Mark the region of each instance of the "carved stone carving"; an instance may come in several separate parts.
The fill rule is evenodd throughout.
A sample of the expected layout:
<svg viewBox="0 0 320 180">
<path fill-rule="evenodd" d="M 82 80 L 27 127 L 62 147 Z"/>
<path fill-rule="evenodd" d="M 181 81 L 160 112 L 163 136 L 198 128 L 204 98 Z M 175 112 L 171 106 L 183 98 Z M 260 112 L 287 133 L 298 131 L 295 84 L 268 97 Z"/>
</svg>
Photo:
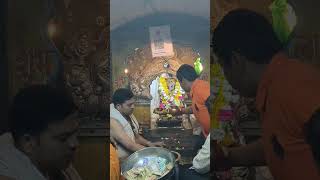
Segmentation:
<svg viewBox="0 0 320 180">
<path fill-rule="evenodd" d="M 212 3 L 210 3 L 211 8 L 211 12 L 214 14 L 211 17 L 211 29 L 213 30 L 221 20 L 229 11 L 234 9 L 238 7 L 239 5 L 239 0 L 215 0 L 217 1 L 212 1 Z"/>
<path fill-rule="evenodd" d="M 194 52 L 192 48 L 188 47 L 183 47 L 175 44 L 174 49 L 174 57 L 168 57 L 152 58 L 151 51 L 150 47 L 148 46 L 140 49 L 136 49 L 132 54 L 127 57 L 126 62 L 129 72 L 128 77 L 131 89 L 136 96 L 143 98 L 150 98 L 150 85 L 153 80 L 158 76 L 163 73 L 167 73 L 175 75 L 179 67 L 183 64 L 188 64 L 193 65 L 194 60 L 198 56 L 196 52 Z M 118 86 L 120 87 L 123 85 L 118 82 Z M 167 67 L 165 66 L 166 62 L 169 66 Z M 126 81 L 120 81 L 124 83 Z M 124 77 L 120 77 L 120 79 Z"/>
<path fill-rule="evenodd" d="M 66 7 L 58 6 L 57 11 L 57 26 L 58 24 L 60 34 L 56 34 L 60 36 L 52 39 L 64 58 L 62 64 L 63 64 L 65 81 L 66 85 L 71 92 L 84 117 L 97 120 L 104 120 L 109 110 L 108 106 L 110 102 L 109 92 L 110 68 L 109 41 L 109 26 L 106 15 L 109 8 L 109 4 L 99 0 L 92 2 L 82 1 L 81 3 L 77 1 L 70 1 Z M 84 16 L 83 12 L 90 12 L 89 16 Z M 71 18 L 73 20 L 67 20 Z"/>
<path fill-rule="evenodd" d="M 82 29 L 78 34 L 77 32 L 70 42 L 65 45 L 64 49 L 64 53 L 67 57 L 64 63 L 65 69 L 66 82 L 69 88 L 70 88 L 78 106 L 79 106 L 82 111 L 87 112 L 94 112 L 107 111 L 107 106 L 109 102 L 109 90 L 108 88 L 109 84 L 110 72 L 108 47 L 101 47 L 101 44 L 95 44 L 93 39 L 88 31 Z"/>
<path fill-rule="evenodd" d="M 110 64 L 109 49 L 109 25 L 107 20 L 109 12 L 109 1 L 101 0 L 88 1 L 84 0 L 72 1 L 64 2 L 64 0 L 51 0 L 32 3 L 26 3 L 23 7 L 20 1 L 15 1 L 10 3 L 11 14 L 10 19 L 16 22 L 23 22 L 22 27 L 20 23 L 11 23 L 9 27 L 9 36 L 13 43 L 8 43 L 8 65 L 10 69 L 10 91 L 10 96 L 14 96 L 17 91 L 21 88 L 33 84 L 41 84 L 52 83 L 55 85 L 65 85 L 71 91 L 75 101 L 79 106 L 82 113 L 79 115 L 89 122 L 84 122 L 80 124 L 89 128 L 91 133 L 93 128 L 102 129 L 109 125 L 105 122 L 109 109 L 107 107 L 110 102 L 109 95 Z M 102 123 L 97 123 L 100 119 Z"/>
</svg>

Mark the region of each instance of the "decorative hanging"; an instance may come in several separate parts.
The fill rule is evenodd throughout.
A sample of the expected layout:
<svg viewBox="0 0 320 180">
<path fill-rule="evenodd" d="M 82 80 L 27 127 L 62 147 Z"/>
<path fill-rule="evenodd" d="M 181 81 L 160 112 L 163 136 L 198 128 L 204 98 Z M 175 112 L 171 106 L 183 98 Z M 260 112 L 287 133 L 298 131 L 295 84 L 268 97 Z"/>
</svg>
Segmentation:
<svg viewBox="0 0 320 180">
<path fill-rule="evenodd" d="M 165 62 L 163 66 L 163 67 L 167 69 L 168 68 L 170 68 L 170 64 L 167 62 Z"/>
<path fill-rule="evenodd" d="M 201 62 L 201 57 L 198 57 L 194 63 L 195 70 L 198 76 L 199 75 L 200 75 L 203 70 L 203 66 Z"/>
<path fill-rule="evenodd" d="M 215 82 L 215 87 L 218 87 L 217 84 L 219 83 L 219 89 L 216 98 L 214 102 L 212 113 L 212 128 L 215 129 L 219 128 L 219 126 L 218 113 L 221 108 L 225 103 L 225 100 L 223 94 L 223 83 L 220 83 L 224 81 L 224 77 L 221 71 L 220 65 L 216 63 L 214 64 L 213 64 L 211 69 L 212 75 L 211 77 L 213 77 L 217 79 L 216 84 Z"/>
<path fill-rule="evenodd" d="M 276 33 L 280 41 L 285 44 L 289 41 L 289 38 L 295 26 L 296 26 L 297 20 L 295 13 L 293 9 L 287 2 L 287 0 L 275 0 L 269 7 L 272 13 L 273 25 L 274 30 Z"/>
</svg>

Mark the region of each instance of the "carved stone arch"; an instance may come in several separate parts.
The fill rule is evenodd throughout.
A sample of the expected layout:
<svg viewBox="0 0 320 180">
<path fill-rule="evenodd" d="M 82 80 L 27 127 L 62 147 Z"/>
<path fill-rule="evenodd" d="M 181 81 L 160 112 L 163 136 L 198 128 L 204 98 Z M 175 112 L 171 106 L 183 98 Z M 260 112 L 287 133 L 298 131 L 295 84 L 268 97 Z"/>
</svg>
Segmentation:
<svg viewBox="0 0 320 180">
<path fill-rule="evenodd" d="M 110 20 L 110 30 L 112 31 L 116 29 L 121 26 L 141 17 L 150 16 L 156 13 L 171 13 L 188 14 L 186 15 L 201 17 L 206 19 L 210 16 L 210 12 L 208 7 L 210 4 L 210 0 L 197 0 L 197 5 L 194 4 L 194 0 L 184 0 L 183 2 L 180 0 L 170 0 L 170 6 L 168 6 L 168 1 L 160 1 L 150 0 L 138 1 L 134 1 L 134 3 L 130 0 L 110 0 L 111 13 Z M 128 11 L 128 8 L 135 10 L 133 11 Z"/>
<path fill-rule="evenodd" d="M 143 47 L 145 48 L 135 50 L 133 53 L 128 56 L 126 60 L 127 66 L 129 71 L 128 76 L 130 83 L 130 87 L 134 94 L 141 98 L 150 98 L 150 86 L 153 80 L 157 77 L 164 73 L 168 73 L 175 76 L 178 69 L 182 64 L 188 64 L 193 65 L 194 59 L 198 56 L 196 52 L 190 47 L 186 46 L 174 45 L 174 56 L 170 57 L 162 57 L 152 58 L 151 54 L 151 50 L 149 46 Z M 169 67 L 167 69 L 164 65 L 169 63 Z"/>
</svg>

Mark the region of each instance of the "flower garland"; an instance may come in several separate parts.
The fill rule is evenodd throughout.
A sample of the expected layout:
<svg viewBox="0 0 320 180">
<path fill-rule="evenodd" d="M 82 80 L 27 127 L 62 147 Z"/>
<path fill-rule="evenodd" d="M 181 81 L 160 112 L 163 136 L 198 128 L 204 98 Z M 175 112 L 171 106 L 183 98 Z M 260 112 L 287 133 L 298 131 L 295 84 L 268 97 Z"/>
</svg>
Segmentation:
<svg viewBox="0 0 320 180">
<path fill-rule="evenodd" d="M 177 81 L 176 80 L 174 92 L 173 94 L 174 96 L 174 101 L 176 105 L 176 106 L 180 107 L 181 106 L 181 102 L 183 99 L 183 95 L 182 97 L 180 83 Z"/>
<path fill-rule="evenodd" d="M 225 85 L 225 78 L 221 66 L 217 63 L 211 65 L 211 82 L 214 87 L 216 91 L 216 97 L 214 101 L 211 117 L 211 126 L 212 130 L 211 137 L 219 144 L 224 146 L 228 146 L 236 144 L 241 144 L 241 139 L 240 141 L 241 136 L 234 125 L 233 120 L 234 114 L 232 108 L 229 106 L 230 98 L 228 98 L 228 94 L 230 90 L 227 82 Z M 217 171 L 216 173 L 220 176 L 219 179 L 230 179 L 233 175 L 234 172 L 230 170 L 224 171 Z"/>
<path fill-rule="evenodd" d="M 226 146 L 227 146 L 231 145 L 235 143 L 235 137 L 233 133 L 232 132 L 232 127 L 231 120 L 233 116 L 233 112 L 230 106 L 229 105 L 229 100 L 227 100 L 225 90 L 227 89 L 225 83 L 225 79 L 224 74 L 219 64 L 213 64 L 212 67 L 212 79 L 214 83 L 215 88 L 218 88 L 216 98 L 214 101 L 212 112 L 211 116 L 212 120 L 211 128 L 213 129 L 213 133 L 212 137 L 220 143 Z"/>
<path fill-rule="evenodd" d="M 181 87 L 178 81 L 175 82 L 175 87 L 173 93 L 172 93 L 169 91 L 166 79 L 167 78 L 161 77 L 159 79 L 159 90 L 161 97 L 160 95 L 161 100 L 160 104 L 160 108 L 164 109 L 168 109 L 172 106 L 176 106 L 180 107 L 183 106 L 182 100 L 183 102 L 183 96 L 184 92 Z"/>
<path fill-rule="evenodd" d="M 218 116 L 221 109 L 226 104 L 223 92 L 224 78 L 221 68 L 219 64 L 216 63 L 212 65 L 212 76 L 210 77 L 213 77 L 219 80 L 219 88 L 217 96 L 212 107 L 213 108 L 212 113 L 212 127 L 213 129 L 217 129 L 220 128 L 219 119 L 219 117 Z M 217 84 L 214 85 L 217 87 Z"/>
</svg>

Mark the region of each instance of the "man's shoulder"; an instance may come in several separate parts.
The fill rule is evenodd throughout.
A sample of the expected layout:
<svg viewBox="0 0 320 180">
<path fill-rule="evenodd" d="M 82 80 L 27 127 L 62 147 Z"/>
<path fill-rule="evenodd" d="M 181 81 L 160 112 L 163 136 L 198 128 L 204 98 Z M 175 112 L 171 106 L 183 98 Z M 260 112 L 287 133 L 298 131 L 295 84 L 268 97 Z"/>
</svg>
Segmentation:
<svg viewBox="0 0 320 180">
<path fill-rule="evenodd" d="M 320 91 L 320 71 L 316 67 L 306 63 L 300 62 L 296 60 L 289 60 L 284 69 L 282 73 L 277 73 L 277 76 L 273 76 L 272 85 L 269 90 L 270 90 L 269 95 L 273 97 L 278 103 L 288 106 L 292 108 L 296 108 L 300 106 L 304 106 L 303 108 L 309 107 L 312 103 L 316 103 L 320 101 L 320 96 L 318 92 Z M 301 112 L 303 112 L 301 108 Z"/>
<path fill-rule="evenodd" d="M 311 86 L 320 90 L 320 69 L 315 66 L 311 64 L 305 63 L 298 60 L 293 59 L 289 59 L 287 62 L 285 67 L 277 73 L 278 75 L 273 78 L 273 81 L 285 91 L 289 89 L 293 90 L 292 88 L 297 89 L 295 90 L 301 89 L 306 90 Z"/>
<path fill-rule="evenodd" d="M 1 176 L 10 177 L 15 177 L 14 175 L 18 173 L 17 170 L 19 170 L 19 166 L 21 165 L 21 162 L 19 162 L 19 158 L 18 157 L 14 155 L 15 149 L 12 145 L 2 145 L 0 148 L 0 178 Z"/>
<path fill-rule="evenodd" d="M 195 84 L 194 85 L 192 89 L 192 94 L 193 98 L 200 98 L 204 101 L 207 100 L 207 99 L 210 95 L 210 85 L 207 81 L 201 80 L 196 80 L 199 81 Z"/>
<path fill-rule="evenodd" d="M 300 77 L 301 75 L 302 77 L 318 75 L 318 78 L 320 78 L 320 71 L 319 67 L 314 64 L 309 63 L 305 62 L 302 62 L 300 59 L 288 58 L 286 61 L 282 70 L 283 72 L 282 74 L 284 75 Z"/>
<path fill-rule="evenodd" d="M 209 82 L 208 82 L 204 80 L 196 80 L 196 82 L 193 86 L 192 89 L 193 93 L 197 93 L 210 92 L 210 86 Z"/>
<path fill-rule="evenodd" d="M 7 132 L 0 135 L 0 145 L 14 144 L 14 141 L 11 133 Z"/>
<path fill-rule="evenodd" d="M 9 178 L 18 180 L 19 179 L 24 179 L 41 180 L 45 180 L 45 179 L 41 174 L 39 171 L 37 171 L 35 167 L 28 158 L 20 153 L 21 152 L 17 153 L 18 150 L 11 148 L 6 149 L 5 151 L 3 147 L 1 147 L 0 150 L 0 177 L 3 176 L 3 177 L 8 179 Z"/>
<path fill-rule="evenodd" d="M 195 80 L 197 81 L 198 86 L 210 86 L 209 82 L 205 80 L 199 79 Z"/>
<path fill-rule="evenodd" d="M 0 175 L 17 179 L 25 179 L 40 180 L 44 180 L 44 178 L 41 174 L 35 167 L 32 163 L 30 159 L 22 152 L 17 149 L 14 145 L 15 144 L 8 144 L 0 146 Z"/>
<path fill-rule="evenodd" d="M 110 125 L 113 126 L 122 126 L 120 122 L 115 118 L 110 118 Z"/>
</svg>

